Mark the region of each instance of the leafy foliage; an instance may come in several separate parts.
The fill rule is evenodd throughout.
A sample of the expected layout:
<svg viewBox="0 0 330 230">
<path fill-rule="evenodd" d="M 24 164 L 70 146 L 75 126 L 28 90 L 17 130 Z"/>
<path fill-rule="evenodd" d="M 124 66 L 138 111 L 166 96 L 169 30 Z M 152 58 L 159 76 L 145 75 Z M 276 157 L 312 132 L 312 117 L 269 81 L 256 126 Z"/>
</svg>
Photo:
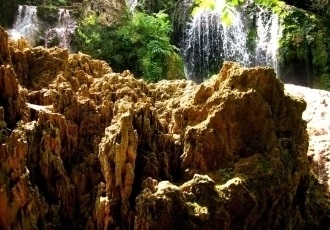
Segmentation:
<svg viewBox="0 0 330 230">
<path fill-rule="evenodd" d="M 283 23 L 282 37 L 280 40 L 280 64 L 283 70 L 282 76 L 291 76 L 300 69 L 304 69 L 307 75 L 307 85 L 325 89 L 329 89 L 330 78 L 327 80 L 330 75 L 330 55 L 329 57 L 330 49 L 330 28 L 328 25 L 328 21 L 309 12 L 294 7 L 290 7 L 281 14 L 282 25 Z"/>
<path fill-rule="evenodd" d="M 164 13 L 160 13 L 152 15 L 148 15 L 143 13 L 137 13 L 131 16 L 128 16 L 123 24 L 115 28 L 108 27 L 100 24 L 95 15 L 91 15 L 84 19 L 79 25 L 76 31 L 76 35 L 80 50 L 89 54 L 94 57 L 106 60 L 115 71 L 122 71 L 126 69 L 131 69 L 137 76 L 142 76 L 148 81 L 155 82 L 165 78 L 168 70 L 166 63 L 176 55 L 176 48 L 170 44 L 169 36 L 171 31 L 171 27 L 168 20 L 168 16 Z M 182 62 L 178 64 L 183 72 Z"/>
</svg>

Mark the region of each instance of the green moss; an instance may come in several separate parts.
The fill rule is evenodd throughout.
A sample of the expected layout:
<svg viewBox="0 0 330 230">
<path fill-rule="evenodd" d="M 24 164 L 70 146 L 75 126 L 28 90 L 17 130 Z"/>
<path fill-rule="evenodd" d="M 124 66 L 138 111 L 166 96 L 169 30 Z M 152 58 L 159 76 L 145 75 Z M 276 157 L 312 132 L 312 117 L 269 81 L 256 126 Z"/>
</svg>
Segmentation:
<svg viewBox="0 0 330 230">
<path fill-rule="evenodd" d="M 311 48 L 313 59 L 313 64 L 319 68 L 323 68 L 327 65 L 329 61 L 328 58 L 328 54 L 329 50 L 327 46 L 328 39 L 325 38 L 326 35 L 321 31 L 319 31 L 315 37 L 313 43 L 311 44 Z"/>
<path fill-rule="evenodd" d="M 299 71 L 300 77 L 305 77 L 305 81 L 308 86 L 319 87 L 320 85 L 315 82 L 320 82 L 318 79 L 321 75 L 330 73 L 328 68 L 326 67 L 330 65 L 329 51 L 330 53 L 330 34 L 329 21 L 310 12 L 292 7 L 287 7 L 280 15 L 283 27 L 282 37 L 280 40 L 279 56 L 280 58 L 279 62 L 282 70 L 281 72 L 284 79 L 293 75 L 295 71 Z M 305 68 L 305 76 L 302 76 L 302 70 L 296 70 L 300 68 Z"/>
<path fill-rule="evenodd" d="M 166 58 L 166 74 L 165 79 L 171 80 L 174 79 L 183 79 L 185 78 L 184 67 L 183 59 L 181 57 L 178 53 L 173 52 L 173 53 Z"/>
<path fill-rule="evenodd" d="M 315 85 L 317 88 L 326 90 L 330 91 L 330 74 L 322 74 L 317 80 L 315 83 Z"/>
</svg>

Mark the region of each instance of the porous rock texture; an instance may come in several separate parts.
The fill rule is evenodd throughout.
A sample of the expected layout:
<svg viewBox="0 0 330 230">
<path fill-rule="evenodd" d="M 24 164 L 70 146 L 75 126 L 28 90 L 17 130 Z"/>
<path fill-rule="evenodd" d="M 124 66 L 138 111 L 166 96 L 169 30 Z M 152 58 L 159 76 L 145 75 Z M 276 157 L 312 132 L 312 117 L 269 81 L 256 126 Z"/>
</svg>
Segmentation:
<svg viewBox="0 0 330 230">
<path fill-rule="evenodd" d="M 329 191 L 330 187 L 330 93 L 329 91 L 313 89 L 305 87 L 288 84 L 286 84 L 285 89 L 288 93 L 292 95 L 299 96 L 305 100 L 307 104 L 307 108 L 303 113 L 303 119 L 307 121 L 307 129 L 309 136 L 309 144 L 308 155 L 312 162 L 312 169 L 314 173 L 320 180 Z"/>
<path fill-rule="evenodd" d="M 199 85 L 187 80 L 161 81 L 150 85 L 136 78 L 128 71 L 114 73 L 105 61 L 95 60 L 81 53 L 70 54 L 65 50 L 57 48 L 45 49 L 40 47 L 30 48 L 24 40 L 8 44 L 8 35 L 0 28 L 0 126 L 1 130 L 0 169 L 0 229 L 9 229 L 305 229 L 326 229 L 329 225 L 329 202 L 326 191 L 310 173 L 310 166 L 307 158 L 308 140 L 305 121 L 301 117 L 306 105 L 302 99 L 286 95 L 283 84 L 277 79 L 273 70 L 269 68 L 243 68 L 234 63 L 226 62 L 218 75 Z"/>
<path fill-rule="evenodd" d="M 121 23 L 123 15 L 124 15 L 127 8 L 126 0 L 84 0 L 82 3 L 82 9 L 81 7 L 82 13 L 85 17 L 86 16 L 90 14 L 95 14 L 99 19 L 102 24 L 109 26 L 115 26 Z"/>
</svg>

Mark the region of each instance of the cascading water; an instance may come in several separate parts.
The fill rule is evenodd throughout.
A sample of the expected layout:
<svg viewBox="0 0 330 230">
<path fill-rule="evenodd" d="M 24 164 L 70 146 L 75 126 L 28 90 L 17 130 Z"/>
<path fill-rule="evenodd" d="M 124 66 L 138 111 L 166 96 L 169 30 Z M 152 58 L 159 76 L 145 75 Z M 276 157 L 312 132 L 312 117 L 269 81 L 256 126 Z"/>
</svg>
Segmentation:
<svg viewBox="0 0 330 230">
<path fill-rule="evenodd" d="M 255 7 L 250 11 L 246 5 L 242 7 L 233 9 L 233 16 L 231 24 L 228 26 L 222 21 L 221 12 L 216 6 L 214 10 L 204 9 L 192 17 L 186 26 L 184 35 L 180 45 L 181 51 L 184 59 L 187 78 L 197 82 L 201 82 L 212 74 L 217 73 L 224 60 L 229 60 L 238 62 L 245 66 L 267 65 L 272 67 L 277 71 L 277 41 L 279 37 L 279 24 L 277 16 L 259 7 Z"/>
<path fill-rule="evenodd" d="M 280 38 L 281 34 L 278 15 L 272 13 L 268 11 L 266 11 L 262 8 L 258 7 L 256 17 L 257 38 L 256 47 L 256 53 L 255 57 L 256 61 L 255 65 L 269 66 L 274 68 L 275 72 L 279 74 L 278 59 L 277 54 L 278 46 L 278 42 Z"/>
<path fill-rule="evenodd" d="M 37 40 L 40 28 L 40 21 L 38 20 L 37 13 L 37 6 L 20 5 L 18 9 L 18 13 L 17 15 L 12 29 L 8 31 L 11 38 L 15 40 L 20 39 L 18 38 L 23 37 L 27 39 L 32 46 L 36 45 L 36 40 Z"/>
<path fill-rule="evenodd" d="M 128 7 L 130 12 L 134 12 L 135 9 L 138 3 L 138 0 L 127 0 L 126 3 L 127 1 L 127 5 Z"/>
<path fill-rule="evenodd" d="M 33 46 L 42 44 L 41 40 L 44 40 L 44 44 L 46 48 L 50 46 L 56 45 L 62 48 L 66 48 L 70 49 L 70 43 L 74 33 L 76 27 L 76 23 L 70 15 L 70 10 L 66 9 L 59 9 L 58 16 L 58 22 L 52 26 L 48 24 L 50 23 L 40 21 L 37 16 L 37 7 L 35 6 L 20 5 L 18 9 L 18 13 L 14 24 L 13 29 L 9 30 L 10 37 L 15 40 L 21 37 L 23 37 L 28 40 L 31 45 Z M 46 31 L 43 33 L 40 31 Z"/>
<path fill-rule="evenodd" d="M 50 42 L 51 45 L 55 40 L 56 45 L 57 45 L 62 48 L 66 48 L 70 49 L 70 44 L 76 27 L 76 23 L 72 18 L 68 9 L 59 9 L 58 16 L 58 22 L 56 27 L 48 29 L 45 33 L 45 47 L 47 48 Z"/>
</svg>

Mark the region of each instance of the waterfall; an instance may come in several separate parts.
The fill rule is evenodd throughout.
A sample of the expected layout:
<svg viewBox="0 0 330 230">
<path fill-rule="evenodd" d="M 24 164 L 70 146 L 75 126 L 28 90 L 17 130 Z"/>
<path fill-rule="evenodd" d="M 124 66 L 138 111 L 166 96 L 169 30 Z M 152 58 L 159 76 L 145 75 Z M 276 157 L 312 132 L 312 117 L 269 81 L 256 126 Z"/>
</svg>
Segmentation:
<svg viewBox="0 0 330 230">
<path fill-rule="evenodd" d="M 37 7 L 35 6 L 20 5 L 18 9 L 18 13 L 13 27 L 9 32 L 11 38 L 15 40 L 21 37 L 23 37 L 28 40 L 31 45 L 33 46 L 41 44 L 41 41 L 44 40 L 44 44 L 46 48 L 50 46 L 56 45 L 62 48 L 66 48 L 70 49 L 70 43 L 74 33 L 76 27 L 76 23 L 70 15 L 70 10 L 66 9 L 59 9 L 58 14 L 58 19 L 56 24 L 51 26 L 48 22 L 44 22 L 38 19 L 37 14 Z M 42 31 L 46 31 L 43 34 Z"/>
<path fill-rule="evenodd" d="M 17 15 L 12 29 L 8 30 L 9 35 L 12 39 L 16 40 L 20 38 L 21 37 L 23 37 L 29 41 L 29 42 L 32 46 L 36 45 L 36 41 L 38 37 L 40 27 L 40 23 L 37 17 L 37 6 L 19 5 Z"/>
<path fill-rule="evenodd" d="M 127 0 L 127 5 L 129 9 L 130 12 L 134 12 L 135 9 L 138 3 L 138 0 Z"/>
<path fill-rule="evenodd" d="M 278 15 L 272 13 L 263 9 L 263 8 L 258 7 L 257 11 L 256 22 L 257 33 L 256 50 L 256 61 L 255 65 L 269 66 L 274 68 L 275 72 L 279 74 L 278 59 L 277 54 L 278 46 L 278 42 L 280 38 L 281 34 Z"/>
<path fill-rule="evenodd" d="M 187 78 L 199 82 L 218 72 L 224 60 L 236 61 L 245 66 L 267 65 L 273 67 L 277 72 L 277 42 L 279 38 L 279 20 L 277 16 L 259 7 L 255 6 L 249 9 L 247 5 L 239 8 L 233 8 L 233 16 L 231 24 L 228 27 L 223 21 L 221 15 L 222 11 L 216 8 L 214 10 L 204 9 L 190 18 L 184 29 L 184 35 L 180 43 L 180 49 L 184 59 Z"/>
<path fill-rule="evenodd" d="M 48 29 L 45 33 L 45 47 L 47 48 L 49 44 L 54 45 L 54 44 L 62 48 L 66 48 L 70 49 L 70 44 L 76 27 L 76 23 L 72 18 L 68 9 L 59 9 L 58 16 L 58 21 L 56 27 Z"/>
</svg>

